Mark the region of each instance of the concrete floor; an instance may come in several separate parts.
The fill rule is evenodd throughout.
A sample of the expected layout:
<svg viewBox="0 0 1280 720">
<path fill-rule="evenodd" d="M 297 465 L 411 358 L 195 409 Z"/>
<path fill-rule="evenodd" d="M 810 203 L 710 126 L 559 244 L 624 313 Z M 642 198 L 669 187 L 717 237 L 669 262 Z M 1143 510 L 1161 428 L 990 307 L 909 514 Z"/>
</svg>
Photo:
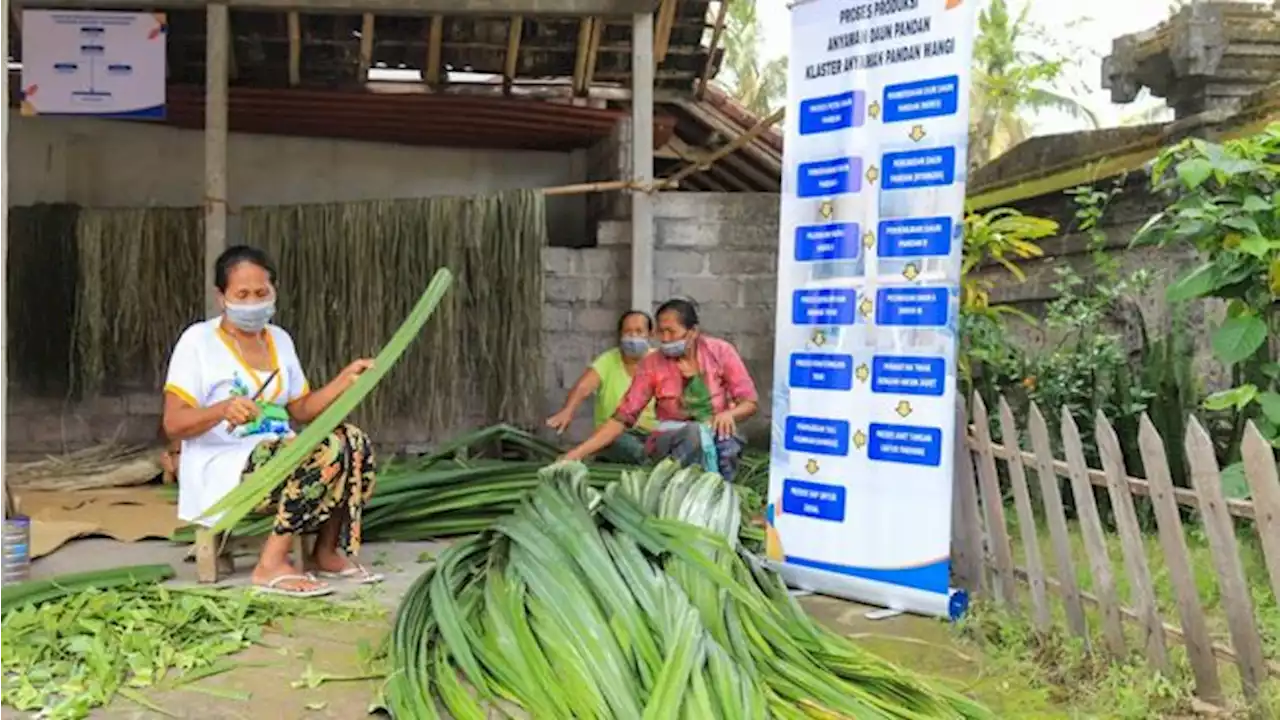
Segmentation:
<svg viewBox="0 0 1280 720">
<path fill-rule="evenodd" d="M 173 717 L 195 720 L 228 718 L 261 719 L 355 720 L 366 716 L 378 693 L 379 680 L 328 682 L 313 688 L 294 688 L 311 666 L 313 672 L 335 676 L 360 675 L 360 644 L 376 645 L 388 628 L 390 612 L 385 620 L 334 628 L 312 623 L 297 623 L 291 636 L 270 634 L 270 647 L 255 647 L 235 657 L 243 666 L 194 684 L 209 689 L 204 692 L 188 689 L 148 693 L 148 697 Z M 853 637 L 874 651 L 913 671 L 942 677 L 996 705 L 1001 689 L 983 672 L 981 658 L 973 657 L 973 650 L 959 647 L 947 623 L 908 615 L 873 621 L 864 617 L 869 608 L 829 597 L 810 596 L 800 599 L 803 606 L 823 623 Z M 33 564 L 33 578 L 137 564 L 170 563 L 178 573 L 177 582 L 195 582 L 194 563 L 184 561 L 188 548 L 158 541 L 126 543 L 103 539 L 77 540 Z M 391 611 L 420 572 L 420 555 L 439 553 L 443 543 L 369 543 L 362 552 L 364 560 L 386 575 L 386 581 L 372 595 Z M 91 716 L 108 720 L 148 720 L 167 717 L 121 698 Z M 239 558 L 236 573 L 224 583 L 229 586 L 246 585 L 253 557 Z M 337 584 L 339 598 L 357 593 L 357 586 Z M 1058 714 L 1046 708 L 1033 717 L 1052 717 Z M 229 690 L 241 699 L 210 694 Z"/>
</svg>

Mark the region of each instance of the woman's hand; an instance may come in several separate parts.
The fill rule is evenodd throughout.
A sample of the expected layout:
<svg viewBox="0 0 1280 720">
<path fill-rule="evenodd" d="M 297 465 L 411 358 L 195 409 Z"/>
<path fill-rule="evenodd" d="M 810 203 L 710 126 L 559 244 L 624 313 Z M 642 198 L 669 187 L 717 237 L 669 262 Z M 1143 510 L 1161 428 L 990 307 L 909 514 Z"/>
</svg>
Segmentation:
<svg viewBox="0 0 1280 720">
<path fill-rule="evenodd" d="M 587 455 L 587 453 L 583 451 L 581 446 L 577 446 L 568 451 L 559 458 L 559 461 L 563 462 L 568 461 L 581 461 L 585 459 Z"/>
<path fill-rule="evenodd" d="M 573 421 L 573 413 L 566 409 L 562 410 L 550 416 L 546 421 L 547 427 L 555 431 L 559 434 L 563 433 Z"/>
<path fill-rule="evenodd" d="M 221 402 L 221 417 L 232 427 L 240 426 L 251 422 L 258 417 L 260 410 L 255 402 L 245 397 L 234 397 Z"/>
<path fill-rule="evenodd" d="M 349 387 L 365 372 L 373 368 L 375 362 L 371 359 L 363 358 L 354 361 L 344 368 L 339 374 L 337 379 L 342 381 L 343 388 Z"/>
<path fill-rule="evenodd" d="M 723 440 L 732 437 L 736 431 L 736 420 L 730 411 L 725 411 L 714 415 L 711 425 L 717 439 Z"/>
</svg>

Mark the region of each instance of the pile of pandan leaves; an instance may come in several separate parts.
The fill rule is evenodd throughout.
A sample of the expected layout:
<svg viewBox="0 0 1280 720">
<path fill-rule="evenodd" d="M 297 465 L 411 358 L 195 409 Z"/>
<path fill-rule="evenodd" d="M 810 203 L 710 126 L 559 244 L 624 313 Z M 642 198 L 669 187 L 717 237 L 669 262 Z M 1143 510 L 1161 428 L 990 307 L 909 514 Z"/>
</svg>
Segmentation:
<svg viewBox="0 0 1280 720">
<path fill-rule="evenodd" d="M 452 545 L 413 585 L 397 611 L 389 648 L 391 671 L 385 690 L 385 707 L 399 720 L 449 717 L 464 720 L 492 717 L 693 719 L 816 718 L 986 718 L 989 712 L 967 698 L 881 660 L 812 620 L 795 602 L 779 578 L 738 542 L 742 516 L 738 494 L 717 475 L 679 467 L 667 460 L 652 470 L 625 470 L 618 481 L 601 487 L 582 463 L 559 463 L 541 470 L 539 483 L 489 529 Z"/>
</svg>

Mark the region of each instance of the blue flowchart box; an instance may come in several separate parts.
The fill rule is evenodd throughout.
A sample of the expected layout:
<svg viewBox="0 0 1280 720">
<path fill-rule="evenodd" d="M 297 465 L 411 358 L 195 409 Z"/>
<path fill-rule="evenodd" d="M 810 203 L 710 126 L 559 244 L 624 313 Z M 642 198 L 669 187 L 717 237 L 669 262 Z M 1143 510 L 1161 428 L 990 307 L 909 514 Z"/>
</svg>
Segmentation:
<svg viewBox="0 0 1280 720">
<path fill-rule="evenodd" d="M 796 192 L 799 198 L 825 197 L 858 192 L 861 190 L 862 170 L 862 159 L 857 157 L 841 157 L 833 159 L 803 163 L 798 166 Z"/>
<path fill-rule="evenodd" d="M 853 356 L 846 354 L 811 353 L 797 352 L 790 355 L 789 385 L 793 388 L 846 391 L 852 389 L 854 373 Z"/>
<path fill-rule="evenodd" d="M 949 293 L 946 288 L 917 287 L 919 288 L 882 288 L 877 291 L 875 310 L 876 325 L 884 326 L 919 327 L 945 327 L 948 323 L 950 311 Z"/>
<path fill-rule="evenodd" d="M 879 258 L 907 258 L 937 256 L 948 256 L 951 251 L 951 243 L 953 235 L 953 221 L 951 217 L 940 216 L 936 217 L 907 218 L 881 221 L 878 226 L 877 251 Z"/>
<path fill-rule="evenodd" d="M 889 153 L 883 155 L 884 176 L 882 186 L 882 190 L 897 190 L 951 185 L 955 182 L 956 172 L 956 150 L 953 145 L 933 148 Z"/>
<path fill-rule="evenodd" d="M 866 94 L 862 91 L 851 91 L 838 94 L 802 100 L 799 105 L 799 131 L 802 136 L 817 134 L 862 126 L 865 122 Z"/>
<path fill-rule="evenodd" d="M 784 446 L 788 451 L 833 456 L 847 456 L 850 440 L 850 426 L 849 421 L 800 416 L 788 416 L 785 421 L 784 438 Z"/>
<path fill-rule="evenodd" d="M 843 522 L 845 517 L 846 497 L 846 487 L 810 482 L 794 479 L 784 479 L 782 495 L 782 513 L 836 522 Z"/>
<path fill-rule="evenodd" d="M 959 103 L 959 77 L 955 75 L 908 82 L 886 86 L 883 95 L 883 122 L 888 123 L 904 122 L 951 115 L 958 111 Z"/>
<path fill-rule="evenodd" d="M 792 321 L 794 325 L 854 325 L 856 318 L 856 290 L 844 288 L 825 288 L 797 290 L 793 292 Z"/>
<path fill-rule="evenodd" d="M 832 223 L 830 224 L 798 226 L 795 233 L 795 261 L 802 262 L 856 259 L 860 252 L 860 226 L 856 223 Z"/>
<path fill-rule="evenodd" d="M 940 465 L 942 452 L 942 431 L 938 428 L 872 423 L 869 429 L 868 457 L 872 460 L 905 464 L 935 467 Z"/>
<path fill-rule="evenodd" d="M 872 392 L 881 393 L 927 396 L 940 396 L 944 393 L 946 361 L 941 357 L 898 356 L 877 355 L 873 357 L 872 368 Z"/>
</svg>

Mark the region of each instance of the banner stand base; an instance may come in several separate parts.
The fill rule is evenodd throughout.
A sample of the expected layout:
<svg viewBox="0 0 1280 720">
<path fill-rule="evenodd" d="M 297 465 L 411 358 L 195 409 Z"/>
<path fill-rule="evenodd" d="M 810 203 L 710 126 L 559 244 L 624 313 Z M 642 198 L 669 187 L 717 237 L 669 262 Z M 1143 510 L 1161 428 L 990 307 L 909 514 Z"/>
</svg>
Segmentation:
<svg viewBox="0 0 1280 720">
<path fill-rule="evenodd" d="M 788 586 L 793 589 L 825 595 L 883 608 L 895 614 L 908 613 L 930 617 L 944 618 L 954 622 L 960 619 L 968 609 L 969 599 L 966 590 L 953 588 L 944 594 L 812 569 L 769 560 L 768 565 L 779 573 Z M 891 617 L 880 614 L 876 619 Z"/>
</svg>

